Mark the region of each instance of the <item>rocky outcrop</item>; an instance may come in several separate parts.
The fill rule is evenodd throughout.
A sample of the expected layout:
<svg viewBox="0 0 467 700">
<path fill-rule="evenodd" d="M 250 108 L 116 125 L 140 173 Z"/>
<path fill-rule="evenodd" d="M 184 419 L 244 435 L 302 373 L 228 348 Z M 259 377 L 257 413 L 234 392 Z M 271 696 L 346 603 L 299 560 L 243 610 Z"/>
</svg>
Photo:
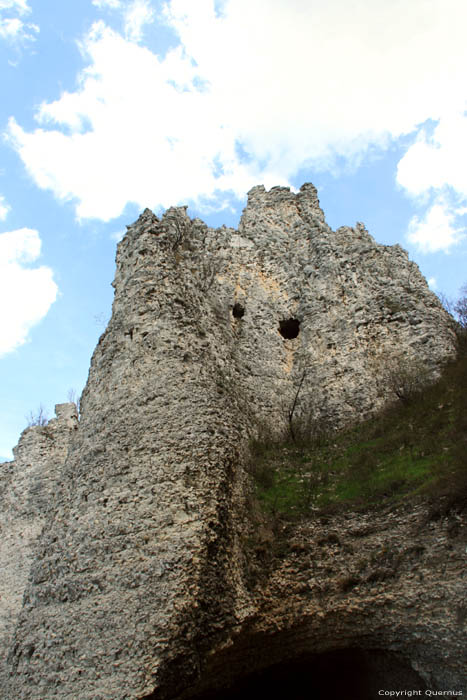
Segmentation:
<svg viewBox="0 0 467 700">
<path fill-rule="evenodd" d="M 419 504 L 363 513 L 323 516 L 295 525 L 283 525 L 268 543 L 266 531 L 256 532 L 251 538 L 250 572 L 257 597 L 257 614 L 240 628 L 233 628 L 205 659 L 195 698 L 240 698 L 259 681 L 258 692 L 268 690 L 269 697 L 348 697 L 354 700 L 369 700 L 383 695 L 378 691 L 452 691 L 453 695 L 465 695 L 465 630 L 467 614 L 467 600 L 465 590 L 465 520 L 454 514 L 433 520 L 424 506 Z M 294 694 L 295 677 L 302 682 L 301 693 Z M 191 688 L 175 697 L 193 697 Z M 217 689 L 215 696 L 203 691 Z M 353 669 L 362 677 L 353 677 Z M 236 693 L 228 694 L 232 685 Z"/>
<path fill-rule="evenodd" d="M 56 405 L 56 418 L 43 425 L 31 426 L 24 431 L 14 452 L 14 461 L 0 464 L 0 657 L 5 660 L 11 645 L 18 616 L 20 612 L 37 541 L 45 524 L 46 514 L 54 505 L 62 468 L 68 453 L 72 438 L 78 426 L 78 414 L 74 403 Z M 4 662 L 0 668 L 1 675 L 6 671 Z M 0 675 L 0 681 L 4 688 L 5 679 Z"/>
<path fill-rule="evenodd" d="M 250 438 L 260 433 L 277 434 L 289 428 L 290 410 L 300 389 L 296 414 L 334 429 L 369 416 L 390 399 L 384 369 L 391 360 L 424 367 L 433 377 L 456 350 L 448 316 L 402 248 L 377 245 L 361 224 L 334 232 L 326 225 L 313 185 L 306 184 L 297 195 L 284 188 L 253 188 L 237 231 L 224 227 L 213 231 L 198 219 L 190 220 L 184 207 L 169 209 L 160 220 L 147 209 L 119 243 L 112 318 L 95 351 L 81 405 L 81 419 L 52 497 L 44 501 L 31 540 L 30 573 L 20 614 L 15 603 L 13 642 L 8 641 L 7 697 L 87 700 L 191 697 L 278 661 L 339 649 L 361 649 L 402 655 L 422 684 L 460 683 L 460 633 L 455 610 L 460 607 L 459 569 L 462 553 L 459 545 L 443 548 L 443 523 L 426 533 L 416 532 L 417 513 L 381 514 L 369 533 L 364 514 L 350 522 L 306 523 L 280 537 L 280 557 L 272 546 L 277 537 L 253 510 L 248 465 Z M 372 578 L 371 556 L 382 557 L 385 546 L 401 554 L 393 577 Z M 336 528 L 339 544 L 328 539 Z M 267 581 L 259 573 L 268 565 Z"/>
</svg>

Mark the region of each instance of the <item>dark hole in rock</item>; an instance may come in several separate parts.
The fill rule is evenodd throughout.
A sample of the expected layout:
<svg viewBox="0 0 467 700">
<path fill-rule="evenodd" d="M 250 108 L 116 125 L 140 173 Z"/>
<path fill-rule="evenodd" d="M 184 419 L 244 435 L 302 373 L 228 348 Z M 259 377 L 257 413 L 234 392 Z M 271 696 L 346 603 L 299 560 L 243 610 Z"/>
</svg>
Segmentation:
<svg viewBox="0 0 467 700">
<path fill-rule="evenodd" d="M 279 664 L 245 676 L 237 680 L 230 688 L 208 691 L 192 696 L 196 700 L 243 700 L 247 697 L 267 698 L 271 700 L 374 700 L 379 697 L 379 691 L 383 690 L 406 689 L 424 691 L 427 687 L 423 680 L 413 669 L 408 661 L 392 653 L 378 650 L 346 649 L 317 654 L 304 655 L 297 659 Z"/>
<path fill-rule="evenodd" d="M 245 312 L 245 311 L 244 307 L 240 304 L 239 303 L 235 303 L 232 309 L 232 313 L 234 317 L 239 319 L 243 317 Z"/>
<path fill-rule="evenodd" d="M 292 339 L 297 337 L 299 333 L 300 329 L 300 322 L 296 319 L 293 318 L 289 319 L 280 321 L 279 330 L 282 336 L 286 339 Z"/>
</svg>

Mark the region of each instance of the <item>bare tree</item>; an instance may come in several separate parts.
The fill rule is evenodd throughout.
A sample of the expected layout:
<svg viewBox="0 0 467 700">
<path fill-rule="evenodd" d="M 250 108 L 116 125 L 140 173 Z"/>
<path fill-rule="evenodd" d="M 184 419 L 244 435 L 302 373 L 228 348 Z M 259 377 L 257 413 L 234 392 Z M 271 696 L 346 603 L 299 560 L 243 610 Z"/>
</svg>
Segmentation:
<svg viewBox="0 0 467 700">
<path fill-rule="evenodd" d="M 68 391 L 67 396 L 68 402 L 74 404 L 79 416 L 80 410 L 80 397 L 77 392 L 74 388 L 70 388 Z"/>
<path fill-rule="evenodd" d="M 454 301 L 443 292 L 438 292 L 437 295 L 443 307 L 451 316 L 455 316 L 454 305 Z"/>
<path fill-rule="evenodd" d="M 47 413 L 43 405 L 41 403 L 36 412 L 31 411 L 26 417 L 28 423 L 28 427 L 37 426 L 43 426 L 47 425 L 49 419 L 48 418 Z"/>
<path fill-rule="evenodd" d="M 454 311 L 456 315 L 458 322 L 463 331 L 467 330 L 467 284 L 462 287 L 460 291 L 461 295 L 454 305 Z"/>
<path fill-rule="evenodd" d="M 459 298 L 455 301 L 448 297 L 443 293 L 439 293 L 438 296 L 445 310 L 450 314 L 451 326 L 457 337 L 459 351 L 464 352 L 467 350 L 467 284 L 465 284 L 461 287 Z"/>
<path fill-rule="evenodd" d="M 430 382 L 430 374 L 428 368 L 419 360 L 402 356 L 384 357 L 384 367 L 382 373 L 382 377 L 383 383 L 389 391 L 395 395 L 398 399 L 404 403 L 409 403 L 413 398 L 417 394 Z"/>
<path fill-rule="evenodd" d="M 300 393 L 307 374 L 307 368 L 305 368 L 302 373 L 294 399 L 292 404 L 288 411 L 288 425 L 291 438 L 294 443 L 296 440 L 296 434 L 294 426 L 294 415 L 297 408 Z"/>
</svg>

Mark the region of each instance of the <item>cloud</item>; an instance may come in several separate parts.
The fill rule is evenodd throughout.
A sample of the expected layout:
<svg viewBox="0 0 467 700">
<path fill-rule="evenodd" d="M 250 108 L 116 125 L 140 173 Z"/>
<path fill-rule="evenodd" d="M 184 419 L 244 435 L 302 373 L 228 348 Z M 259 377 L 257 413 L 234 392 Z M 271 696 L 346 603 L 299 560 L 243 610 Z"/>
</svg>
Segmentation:
<svg viewBox="0 0 467 700">
<path fill-rule="evenodd" d="M 7 40 L 22 42 L 34 40 L 36 39 L 36 35 L 39 31 L 39 27 L 35 24 L 29 23 L 25 24 L 20 19 L 16 18 L 0 19 L 0 38 Z"/>
<path fill-rule="evenodd" d="M 430 206 L 422 219 L 416 216 L 412 218 L 409 224 L 407 237 L 409 242 L 417 246 L 422 252 L 431 253 L 442 251 L 446 252 L 465 237 L 465 227 L 456 225 L 457 217 L 465 214 L 465 208 L 454 208 L 450 202 L 440 196 Z"/>
<path fill-rule="evenodd" d="M 39 32 L 39 28 L 36 24 L 23 22 L 23 20 L 19 18 L 31 12 L 31 9 L 26 0 L 0 0 L 0 38 L 11 42 L 22 43 L 20 42 L 32 41 L 36 39 L 35 35 Z M 5 11 L 19 15 L 20 16 L 4 16 Z"/>
<path fill-rule="evenodd" d="M 0 0 L 0 11 L 5 10 L 12 10 L 17 12 L 21 15 L 29 13 L 31 9 L 28 4 L 28 0 Z"/>
<path fill-rule="evenodd" d="M 448 250 L 465 238 L 466 227 L 460 219 L 467 211 L 461 204 L 467 204 L 467 170 L 465 166 L 467 159 L 467 114 L 461 111 L 442 116 L 430 137 L 423 128 L 398 164 L 397 180 L 410 196 L 426 202 L 428 208 L 423 222 L 416 217 L 409 223 L 408 240 L 415 243 L 424 251 Z"/>
<path fill-rule="evenodd" d="M 93 0 L 93 4 L 99 9 L 122 10 L 124 31 L 125 37 L 130 41 L 138 43 L 142 40 L 144 31 L 144 26 L 153 22 L 155 18 L 155 12 L 151 5 L 150 0 L 133 0 L 125 3 L 120 0 Z"/>
<path fill-rule="evenodd" d="M 0 221 L 4 221 L 6 218 L 10 210 L 10 207 L 3 196 L 1 194 L 0 196 Z"/>
<path fill-rule="evenodd" d="M 107 8 L 112 9 L 118 9 L 122 6 L 120 0 L 92 0 L 92 4 L 98 8 L 99 9 L 103 9 Z"/>
<path fill-rule="evenodd" d="M 76 90 L 41 106 L 37 114 L 38 129 L 27 131 L 12 118 L 9 123 L 9 137 L 35 182 L 62 200 L 74 201 L 78 217 L 96 217 L 107 220 L 120 215 L 128 202 L 155 207 L 189 201 L 217 206 L 243 194 L 252 184 L 287 184 L 301 168 L 309 167 L 336 172 L 338 162 L 359 163 L 371 147 L 384 148 L 393 140 L 417 130 L 429 119 L 444 123 L 462 113 L 467 97 L 464 69 L 467 59 L 467 46 L 463 34 L 467 19 L 467 4 L 462 0 L 356 0 L 353 4 L 343 0 L 226 0 L 220 5 L 212 0 L 172 0 L 165 5 L 164 23 L 179 36 L 179 44 L 162 58 L 140 42 L 145 23 L 156 20 L 149 2 L 116 3 L 111 0 L 94 0 L 94 4 L 124 11 L 125 32 L 121 35 L 101 21 L 94 24 L 82 44 L 87 63 Z"/>
<path fill-rule="evenodd" d="M 415 196 L 425 194 L 431 189 L 441 189 L 446 186 L 450 187 L 462 196 L 467 198 L 467 169 L 464 165 L 467 161 L 467 114 L 463 112 L 457 112 L 442 117 L 433 132 L 432 137 L 427 136 L 426 130 L 421 130 L 415 142 L 410 146 L 398 165 L 397 180 L 410 194 Z"/>
<path fill-rule="evenodd" d="M 124 16 L 125 32 L 127 38 L 132 41 L 139 42 L 143 37 L 143 30 L 145 25 L 153 22 L 155 18 L 155 14 L 148 1 L 149 0 L 134 0 L 127 9 Z"/>
<path fill-rule="evenodd" d="M 10 352 L 26 342 L 30 329 L 42 320 L 57 297 L 58 289 L 53 279 L 52 270 L 44 266 L 34 268 L 26 267 L 40 256 L 41 242 L 38 232 L 31 229 L 25 228 L 0 234 L 0 298 L 9 301 L 0 306 L 0 356 Z"/>
</svg>

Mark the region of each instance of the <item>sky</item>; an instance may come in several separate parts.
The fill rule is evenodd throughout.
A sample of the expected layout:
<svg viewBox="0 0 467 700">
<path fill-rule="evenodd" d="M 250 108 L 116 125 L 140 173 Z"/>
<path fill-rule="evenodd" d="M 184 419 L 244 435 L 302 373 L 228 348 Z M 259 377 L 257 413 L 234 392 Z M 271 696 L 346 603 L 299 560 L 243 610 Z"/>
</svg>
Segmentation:
<svg viewBox="0 0 467 700">
<path fill-rule="evenodd" d="M 333 228 L 363 221 L 378 243 L 402 245 L 420 267 L 433 290 L 454 299 L 467 281 L 467 71 L 466 0 L 71 0 L 0 0 L 0 459 L 9 459 L 29 416 L 41 407 L 52 418 L 54 405 L 80 394 L 86 381 L 92 352 L 110 316 L 116 243 L 146 206 L 159 214 L 169 206 L 188 204 L 188 213 L 212 226 L 237 226 L 250 187 L 282 185 L 296 189 L 309 180 L 315 184 L 328 222 Z"/>
</svg>

